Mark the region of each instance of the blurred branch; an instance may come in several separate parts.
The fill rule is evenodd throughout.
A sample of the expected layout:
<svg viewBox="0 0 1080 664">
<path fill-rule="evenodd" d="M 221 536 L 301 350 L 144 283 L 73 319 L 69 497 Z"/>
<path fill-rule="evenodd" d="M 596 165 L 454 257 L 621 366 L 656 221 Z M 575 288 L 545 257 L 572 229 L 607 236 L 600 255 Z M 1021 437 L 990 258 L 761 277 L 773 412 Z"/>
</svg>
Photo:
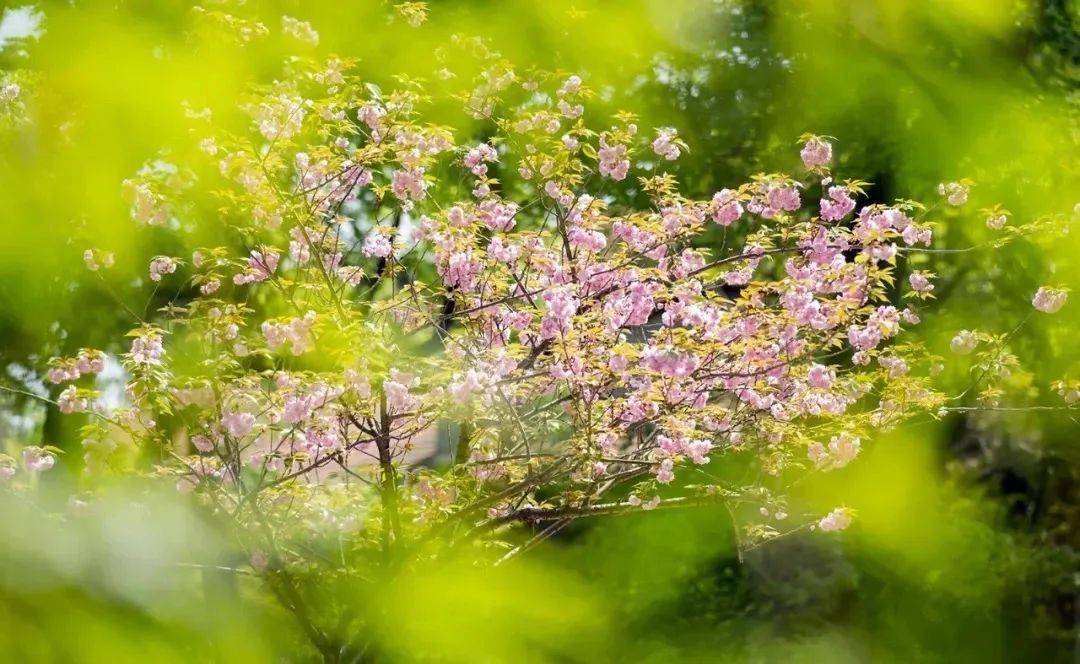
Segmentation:
<svg viewBox="0 0 1080 664">
<path fill-rule="evenodd" d="M 526 507 L 518 509 L 492 520 L 490 525 L 497 526 L 517 521 L 530 522 L 538 522 L 589 517 L 605 515 L 618 515 L 630 512 L 639 512 L 644 511 L 640 503 L 622 502 L 615 502 L 590 506 L 553 508 Z M 687 496 L 660 500 L 653 509 L 667 509 L 699 506 L 723 502 L 720 498 L 713 496 Z"/>
</svg>

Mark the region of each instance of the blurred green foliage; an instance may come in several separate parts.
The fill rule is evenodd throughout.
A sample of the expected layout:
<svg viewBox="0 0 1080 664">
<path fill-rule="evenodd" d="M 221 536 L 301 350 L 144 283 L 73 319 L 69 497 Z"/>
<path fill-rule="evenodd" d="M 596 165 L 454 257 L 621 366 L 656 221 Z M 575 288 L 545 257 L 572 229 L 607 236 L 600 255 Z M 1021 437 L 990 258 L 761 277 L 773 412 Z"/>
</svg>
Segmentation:
<svg viewBox="0 0 1080 664">
<path fill-rule="evenodd" d="M 837 137 L 840 173 L 872 175 L 871 199 L 928 198 L 939 181 L 974 178 L 973 206 L 1004 205 L 1018 220 L 1068 210 L 1080 200 L 1079 10 L 1075 0 L 781 0 L 431 1 L 429 21 L 414 29 L 383 2 L 207 2 L 201 11 L 186 1 L 124 0 L 115 3 L 41 2 L 42 34 L 5 44 L 0 67 L 24 84 L 29 123 L 6 124 L 0 136 L 0 351 L 12 384 L 27 389 L 35 380 L 15 367 L 41 368 L 44 358 L 82 344 L 111 348 L 131 322 L 116 300 L 142 311 L 170 300 L 144 278 L 149 256 L 185 250 L 163 235 L 133 232 L 120 184 L 161 153 L 180 164 L 192 149 L 183 106 L 212 108 L 219 123 L 238 128 L 246 121 L 234 107 L 250 84 L 271 81 L 291 52 L 352 57 L 373 83 L 387 85 L 401 72 L 436 82 L 434 53 L 451 45 L 451 35 L 481 35 L 512 63 L 580 73 L 600 93 L 595 113 L 632 110 L 648 125 L 675 125 L 692 150 L 676 169 L 689 194 L 706 195 L 758 171 L 795 167 L 795 139 L 805 131 Z M 572 661 L 1070 661 L 1075 651 L 1080 477 L 1076 419 L 1067 415 L 1005 412 L 996 418 L 951 417 L 896 431 L 849 468 L 804 487 L 799 499 L 821 508 L 845 502 L 860 515 L 856 526 L 840 540 L 795 536 L 736 557 L 730 515 L 724 508 L 637 515 L 584 524 L 495 572 L 472 567 L 468 557 L 317 599 L 349 607 L 367 660 L 467 662 Z M 138 505 L 164 499 L 135 495 L 127 505 L 101 505 L 71 522 L 4 504 L 0 545 L 0 650 L 12 661 L 291 661 L 316 657 L 248 577 L 219 569 L 239 567 L 224 536 L 179 507 L 150 522 Z M 928 265 L 943 273 L 943 314 L 928 317 L 923 333 L 940 350 L 960 327 L 1006 332 L 1028 313 L 1030 294 L 1042 283 L 1077 284 L 1076 236 L 1062 243 L 1018 242 L 1001 251 L 932 255 Z M 1010 343 L 1034 374 L 1015 388 L 1031 404 L 1048 400 L 1048 382 L 1080 372 L 1074 306 L 1054 326 L 1037 319 Z M 78 456 L 78 439 L 51 413 L 16 395 L 6 399 L 5 435 L 58 444 Z M 943 216 L 937 231 L 944 248 L 963 249 L 988 242 L 990 231 Z M 303 46 L 280 35 L 282 14 L 309 20 L 322 35 L 318 47 Z M 80 255 L 90 245 L 116 252 L 118 266 L 101 277 L 85 271 Z M 465 135 L 486 131 L 449 105 L 438 112 Z M 236 29 L 263 23 L 267 34 L 243 40 Z M 951 378 L 960 390 L 969 376 L 962 365 Z M 468 77 L 469 60 L 463 52 L 453 69 Z M 619 196 L 641 197 L 628 180 Z"/>
</svg>

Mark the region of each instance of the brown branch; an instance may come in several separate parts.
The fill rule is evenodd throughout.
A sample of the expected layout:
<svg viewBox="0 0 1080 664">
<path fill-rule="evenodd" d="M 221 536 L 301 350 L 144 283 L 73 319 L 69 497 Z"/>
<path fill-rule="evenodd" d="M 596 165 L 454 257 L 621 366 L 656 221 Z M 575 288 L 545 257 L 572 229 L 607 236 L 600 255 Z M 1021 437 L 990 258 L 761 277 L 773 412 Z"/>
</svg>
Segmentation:
<svg viewBox="0 0 1080 664">
<path fill-rule="evenodd" d="M 491 520 L 488 525 L 493 526 L 503 525 L 517 521 L 535 523 L 547 521 L 608 515 L 619 515 L 634 511 L 642 511 L 641 505 L 628 502 L 614 502 L 589 506 L 549 508 L 531 507 L 523 507 Z M 715 496 L 687 496 L 661 500 L 654 509 L 664 509 L 690 507 L 717 503 L 722 500 Z"/>
<path fill-rule="evenodd" d="M 380 418 L 379 427 L 375 441 L 378 452 L 380 469 L 380 488 L 382 500 L 383 528 L 382 539 L 384 554 L 388 555 L 393 543 L 400 542 L 401 530 L 397 491 L 397 476 L 390 447 L 391 439 L 390 435 L 392 420 L 389 414 L 385 391 L 380 392 Z"/>
</svg>

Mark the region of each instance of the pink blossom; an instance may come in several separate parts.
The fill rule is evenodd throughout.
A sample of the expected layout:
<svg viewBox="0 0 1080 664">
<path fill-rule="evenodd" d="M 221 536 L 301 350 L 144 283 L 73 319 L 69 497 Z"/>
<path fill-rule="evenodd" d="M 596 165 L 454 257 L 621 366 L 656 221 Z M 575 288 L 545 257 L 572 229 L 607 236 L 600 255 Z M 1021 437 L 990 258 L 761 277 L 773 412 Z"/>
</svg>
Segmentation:
<svg viewBox="0 0 1080 664">
<path fill-rule="evenodd" d="M 262 281 L 269 278 L 277 269 L 281 255 L 277 251 L 269 250 L 259 251 L 254 249 L 249 256 L 249 267 L 255 276 L 256 281 Z"/>
<path fill-rule="evenodd" d="M 916 292 L 931 292 L 934 288 L 933 284 L 931 284 L 928 273 L 920 271 L 918 272 L 913 272 L 909 277 L 909 283 Z"/>
<path fill-rule="evenodd" d="M 57 399 L 58 408 L 63 413 L 85 412 L 88 407 L 88 400 L 77 396 L 77 389 L 73 384 L 60 393 Z"/>
<path fill-rule="evenodd" d="M 1063 307 L 1067 299 L 1067 291 L 1059 288 L 1044 287 L 1040 287 L 1032 299 L 1032 305 L 1041 312 L 1050 314 L 1055 313 Z"/>
<path fill-rule="evenodd" d="M 482 143 L 469 150 L 463 161 L 464 165 L 475 175 L 479 177 L 486 176 L 487 172 L 487 162 L 492 162 L 497 161 L 497 154 L 494 148 L 486 143 Z"/>
<path fill-rule="evenodd" d="M 932 235 L 932 230 L 928 227 L 922 227 L 912 224 L 902 230 L 901 236 L 905 243 L 910 246 L 921 243 L 927 246 L 931 243 Z"/>
<path fill-rule="evenodd" d="M 193 445 L 199 452 L 206 453 L 212 452 L 214 450 L 215 446 L 212 440 L 206 435 L 199 434 L 192 437 L 191 441 Z"/>
<path fill-rule="evenodd" d="M 671 348 L 660 348 L 653 346 L 647 346 L 644 350 L 642 356 L 642 365 L 667 377 L 688 377 L 698 368 L 698 359 L 692 354 L 678 352 Z"/>
<path fill-rule="evenodd" d="M 54 384 L 58 384 L 70 380 L 77 379 L 80 375 L 77 369 L 71 368 L 70 370 L 63 367 L 55 367 L 50 369 L 49 369 L 46 375 L 48 381 Z"/>
<path fill-rule="evenodd" d="M 572 326 L 572 318 L 576 314 L 580 301 L 567 290 L 561 289 L 549 291 L 542 297 L 547 305 L 547 311 L 542 321 L 541 336 L 546 339 L 569 332 Z"/>
<path fill-rule="evenodd" d="M 319 44 L 319 35 L 309 23 L 289 16 L 282 16 L 282 32 L 295 40 L 314 46 Z"/>
<path fill-rule="evenodd" d="M 268 141 L 285 140 L 291 138 L 301 131 L 307 112 L 307 103 L 301 98 L 285 94 L 281 94 L 274 97 L 269 97 L 253 109 L 254 120 L 260 132 Z"/>
<path fill-rule="evenodd" d="M 429 184 L 424 177 L 424 170 L 421 166 L 413 169 L 393 171 L 391 187 L 394 194 L 398 199 L 405 202 L 421 200 L 425 197 Z"/>
<path fill-rule="evenodd" d="M 481 392 L 485 386 L 479 373 L 473 369 L 469 369 L 460 379 L 451 383 L 450 388 L 451 393 L 456 401 L 460 404 L 466 403 L 473 394 Z"/>
<path fill-rule="evenodd" d="M 152 259 L 149 266 L 150 280 L 157 282 L 161 281 L 163 275 L 174 273 L 177 268 L 177 264 L 175 260 L 168 257 L 160 256 Z"/>
<path fill-rule="evenodd" d="M 629 359 L 622 355 L 614 355 L 608 360 L 608 365 L 611 370 L 617 373 L 625 372 L 629 366 Z"/>
<path fill-rule="evenodd" d="M 99 373 L 104 370 L 105 362 L 105 356 L 101 351 L 91 350 L 81 350 L 76 358 L 76 368 L 83 374 L 92 374 Z"/>
<path fill-rule="evenodd" d="M 131 216 L 138 222 L 152 226 L 163 226 L 171 217 L 170 211 L 163 198 L 154 192 L 147 183 L 143 182 L 136 183 L 131 181 L 125 181 L 125 185 L 129 187 L 133 196 L 133 201 L 131 209 Z"/>
<path fill-rule="evenodd" d="M 388 411 L 392 414 L 399 414 L 414 409 L 419 403 L 417 398 L 410 394 L 410 386 L 412 382 L 404 375 L 392 370 L 390 379 L 383 382 L 383 389 L 386 399 Z"/>
<path fill-rule="evenodd" d="M 378 229 L 374 229 L 366 236 L 363 246 L 362 251 L 365 256 L 373 256 L 383 258 L 389 256 L 393 248 L 390 240 L 385 233 Z"/>
<path fill-rule="evenodd" d="M 253 429 L 255 422 L 255 416 L 251 413 L 239 411 L 228 411 L 222 415 L 221 421 L 227 432 L 234 438 L 241 438 L 247 435 Z"/>
<path fill-rule="evenodd" d="M 22 456 L 23 464 L 26 470 L 30 472 L 42 472 L 47 471 L 55 465 L 56 457 L 50 452 L 42 447 L 34 446 L 29 446 L 23 449 Z"/>
<path fill-rule="evenodd" d="M 381 129 L 383 120 L 387 114 L 387 110 L 380 105 L 375 103 L 364 104 L 359 110 L 358 115 L 359 119 L 371 129 L 377 131 Z"/>
<path fill-rule="evenodd" d="M 481 262 L 473 256 L 472 249 L 461 252 L 456 252 L 450 255 L 444 266 L 440 266 L 439 271 L 447 285 L 465 291 L 472 291 L 475 287 L 477 278 L 482 268 Z"/>
<path fill-rule="evenodd" d="M 165 354 L 160 335 L 154 332 L 149 332 L 135 338 L 132 343 L 130 352 L 134 363 L 138 365 L 156 365 L 161 363 L 161 357 Z"/>
<path fill-rule="evenodd" d="M 640 497 L 635 494 L 633 494 L 628 497 L 627 502 L 633 506 L 640 506 L 643 510 L 648 511 L 655 509 L 660 503 L 660 496 L 654 496 L 647 501 L 642 501 Z"/>
<path fill-rule="evenodd" d="M 710 459 L 708 455 L 712 448 L 711 442 L 705 440 L 695 440 L 684 446 L 685 452 L 695 464 L 702 465 L 709 463 Z"/>
<path fill-rule="evenodd" d="M 514 203 L 505 203 L 496 198 L 489 198 L 479 204 L 478 216 L 481 222 L 488 228 L 493 231 L 507 232 L 513 229 L 516 224 L 515 217 L 518 211 L 518 206 Z"/>
<path fill-rule="evenodd" d="M 714 221 L 722 226 L 728 226 L 739 219 L 742 215 L 744 210 L 741 204 L 736 198 L 736 192 L 728 189 L 724 189 L 714 195 L 710 206 L 712 215 Z"/>
<path fill-rule="evenodd" d="M 661 128 L 657 130 L 657 137 L 652 143 L 652 148 L 655 153 L 669 161 L 673 161 L 679 157 L 681 153 L 679 146 L 675 142 L 677 135 L 677 131 L 672 128 Z"/>
<path fill-rule="evenodd" d="M 818 527 L 825 532 L 832 532 L 841 531 L 849 527 L 852 521 L 851 511 L 845 508 L 836 508 L 824 517 L 818 523 Z"/>
<path fill-rule="evenodd" d="M 521 251 L 519 246 L 515 244 L 508 244 L 500 237 L 493 237 L 487 250 L 490 257 L 502 263 L 513 263 L 520 255 Z"/>
<path fill-rule="evenodd" d="M 962 206 L 967 202 L 969 193 L 969 187 L 961 182 L 951 182 L 938 184 L 938 193 L 946 198 L 949 204 L 955 206 Z"/>
<path fill-rule="evenodd" d="M 549 197 L 557 201 L 560 205 L 567 206 L 572 205 L 574 197 L 573 193 L 560 187 L 559 183 L 553 180 L 548 180 L 544 185 L 544 191 Z"/>
<path fill-rule="evenodd" d="M 296 424 L 308 418 L 312 413 L 314 404 L 313 399 L 309 396 L 292 393 L 288 395 L 284 398 L 281 420 L 287 424 Z"/>
<path fill-rule="evenodd" d="M 798 190 L 795 186 L 786 184 L 774 184 L 763 187 L 753 198 L 747 206 L 749 211 L 766 219 L 773 219 L 780 213 L 786 211 L 792 212 L 798 209 L 801 203 Z"/>
<path fill-rule="evenodd" d="M 261 329 L 269 347 L 274 350 L 288 342 L 291 346 L 291 352 L 295 355 L 300 355 L 307 351 L 314 343 L 311 330 L 316 318 L 315 312 L 310 310 L 301 318 L 295 318 L 279 323 L 268 321 L 262 323 Z"/>
<path fill-rule="evenodd" d="M 620 144 L 608 145 L 602 137 L 600 141 L 601 146 L 597 153 L 599 170 L 601 175 L 619 181 L 625 179 L 629 169 L 630 164 L 629 160 L 625 158 L 627 150 L 625 145 Z"/>
<path fill-rule="evenodd" d="M 573 246 L 581 248 L 595 253 L 600 251 L 605 247 L 607 242 L 604 234 L 598 231 L 592 231 L 579 228 L 572 228 L 568 233 L 568 237 L 569 243 Z"/>
<path fill-rule="evenodd" d="M 656 478 L 658 482 L 666 484 L 674 480 L 674 474 L 673 470 L 674 462 L 670 459 L 664 459 L 659 465 L 656 475 Z"/>
<path fill-rule="evenodd" d="M 272 277 L 279 264 L 280 256 L 278 252 L 268 249 L 263 251 L 255 250 L 251 251 L 248 260 L 248 267 L 245 272 L 234 276 L 234 283 L 239 285 L 262 282 Z"/>
<path fill-rule="evenodd" d="M 865 351 L 875 348 L 882 339 L 882 335 L 880 330 L 870 325 L 863 327 L 853 325 L 848 328 L 848 339 L 850 344 L 858 350 Z"/>
<path fill-rule="evenodd" d="M 103 268 L 110 268 L 114 265 L 115 259 L 114 254 L 110 252 L 103 252 L 92 249 L 86 249 L 83 254 L 84 263 L 88 269 L 95 272 Z"/>
<path fill-rule="evenodd" d="M 962 330 L 950 341 L 950 348 L 955 353 L 963 355 L 972 352 L 979 342 L 978 337 L 974 332 L 967 330 Z"/>
<path fill-rule="evenodd" d="M 569 95 L 575 94 L 579 91 L 582 84 L 582 79 L 576 75 L 571 75 L 566 79 L 557 92 L 558 96 L 563 97 Z"/>
<path fill-rule="evenodd" d="M 884 355 L 878 358 L 879 365 L 888 370 L 888 374 L 890 378 L 895 379 L 907 374 L 909 370 L 907 363 L 901 358 L 894 355 Z"/>
<path fill-rule="evenodd" d="M 829 367 L 816 363 L 811 365 L 807 375 L 808 382 L 812 387 L 820 389 L 830 389 L 835 381 L 835 371 Z"/>
<path fill-rule="evenodd" d="M 839 221 L 854 210 L 855 206 L 855 202 L 846 187 L 837 186 L 833 186 L 828 189 L 828 198 L 822 198 L 820 202 L 821 210 L 821 218 L 826 221 Z"/>
<path fill-rule="evenodd" d="M 800 156 L 806 168 L 811 169 L 821 168 L 828 165 L 832 159 L 832 146 L 830 142 L 815 136 L 808 139 L 800 152 Z"/>
</svg>

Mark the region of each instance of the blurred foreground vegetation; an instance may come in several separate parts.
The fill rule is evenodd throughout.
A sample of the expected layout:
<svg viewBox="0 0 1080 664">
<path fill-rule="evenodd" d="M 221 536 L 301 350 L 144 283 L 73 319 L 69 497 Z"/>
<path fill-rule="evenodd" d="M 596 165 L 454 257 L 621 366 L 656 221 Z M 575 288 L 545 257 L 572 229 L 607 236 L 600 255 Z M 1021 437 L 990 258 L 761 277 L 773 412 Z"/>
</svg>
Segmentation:
<svg viewBox="0 0 1080 664">
<path fill-rule="evenodd" d="M 976 204 L 1001 203 L 1020 219 L 1072 208 L 1080 199 L 1080 4 L 1074 0 L 680 1 L 431 2 L 428 20 L 415 28 L 388 2 L 151 2 L 110 3 L 48 2 L 4 11 L 0 36 L 29 25 L 31 35 L 6 39 L 0 51 L 2 75 L 28 90 L 24 120 L 5 117 L 0 140 L 0 349 L 9 387 L 34 392 L 44 358 L 88 344 L 107 345 L 126 325 L 117 300 L 153 308 L 171 299 L 143 277 L 148 258 L 166 251 L 166 236 L 133 235 L 119 184 L 156 155 L 191 151 L 184 108 L 212 108 L 226 124 L 249 84 L 271 81 L 294 50 L 354 57 L 372 83 L 385 84 L 401 73 L 434 78 L 433 55 L 455 35 L 481 35 L 510 61 L 582 74 L 600 94 L 600 107 L 634 111 L 649 125 L 677 127 L 692 150 L 677 168 L 688 194 L 705 195 L 759 171 L 789 168 L 796 138 L 805 131 L 834 136 L 844 171 L 871 175 L 871 200 L 928 197 L 939 182 L 971 177 Z M 791 537 L 737 557 L 727 512 L 721 508 L 633 515 L 584 523 L 500 570 L 476 569 L 465 559 L 317 599 L 349 608 L 371 628 L 369 658 L 396 661 L 1075 661 L 1080 579 L 1080 426 L 1069 413 L 997 411 L 906 427 L 877 441 L 850 467 L 804 486 L 801 500 L 824 507 L 842 500 L 859 512 L 858 523 L 839 540 Z M 309 659 L 291 621 L 265 599 L 229 553 L 228 538 L 166 497 L 139 494 L 119 504 L 94 504 L 73 522 L 0 502 L 0 649 L 13 661 L 288 661 Z M 947 315 L 929 316 L 920 334 L 942 349 L 961 327 L 1006 332 L 1028 314 L 1030 293 L 1048 279 L 1077 285 L 1077 239 L 1051 246 L 1019 242 L 991 255 L 965 251 L 934 256 L 934 269 L 948 277 Z M 1039 404 L 1038 387 L 1080 370 L 1074 306 L 1052 328 L 1030 324 L 1011 343 L 1032 373 L 1016 377 L 1013 396 Z M 79 457 L 76 427 L 22 394 L 6 394 L 0 430 L 5 440 L 49 442 Z M 81 256 L 90 238 L 108 238 L 119 265 L 102 279 L 85 271 Z M 944 248 L 963 249 L 988 241 L 988 229 L 947 223 L 936 232 Z M 282 14 L 309 20 L 321 34 L 318 46 L 300 46 L 280 33 Z M 45 501 L 79 486 L 76 461 L 37 487 Z M 459 132 L 482 132 L 456 118 Z"/>
</svg>

